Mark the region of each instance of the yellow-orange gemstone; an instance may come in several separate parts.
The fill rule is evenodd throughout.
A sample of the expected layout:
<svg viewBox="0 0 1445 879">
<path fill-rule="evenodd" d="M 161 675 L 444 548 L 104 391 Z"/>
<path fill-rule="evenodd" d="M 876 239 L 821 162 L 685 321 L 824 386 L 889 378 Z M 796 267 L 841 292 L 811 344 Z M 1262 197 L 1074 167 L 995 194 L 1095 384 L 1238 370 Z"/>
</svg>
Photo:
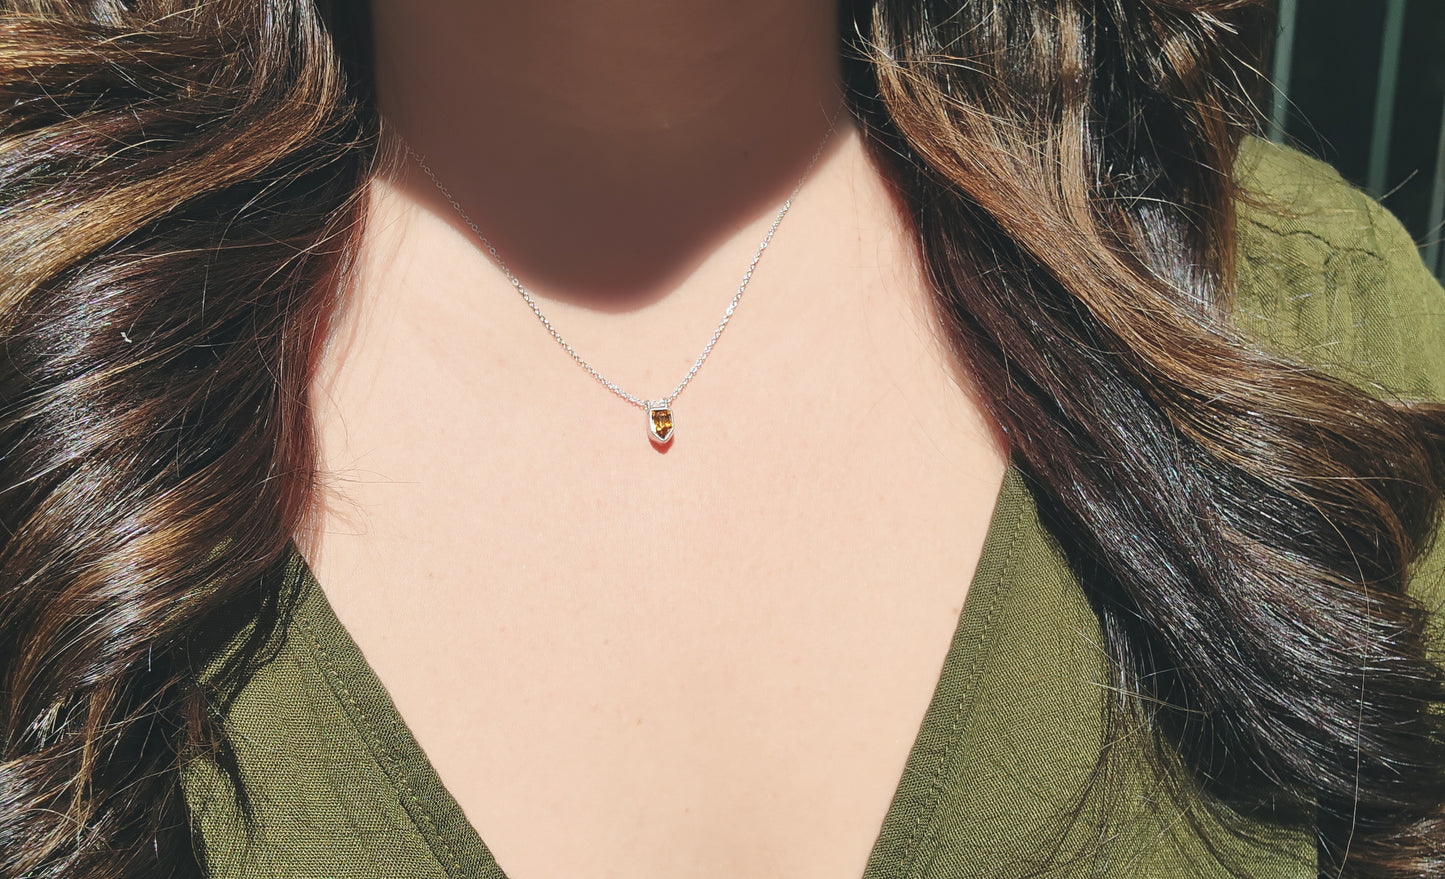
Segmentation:
<svg viewBox="0 0 1445 879">
<path fill-rule="evenodd" d="M 649 417 L 649 430 L 651 438 L 658 443 L 667 443 L 672 439 L 674 427 L 671 409 L 663 406 L 649 407 L 648 413 Z"/>
</svg>

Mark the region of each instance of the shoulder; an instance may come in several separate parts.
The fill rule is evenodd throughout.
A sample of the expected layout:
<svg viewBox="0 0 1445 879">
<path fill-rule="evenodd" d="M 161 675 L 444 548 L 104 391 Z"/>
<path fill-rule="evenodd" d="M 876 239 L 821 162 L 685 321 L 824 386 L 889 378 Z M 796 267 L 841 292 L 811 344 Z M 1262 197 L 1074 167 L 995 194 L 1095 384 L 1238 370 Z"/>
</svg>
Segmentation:
<svg viewBox="0 0 1445 879">
<path fill-rule="evenodd" d="M 1235 173 L 1244 191 L 1239 212 L 1235 316 L 1239 324 L 1266 347 L 1350 382 L 1390 401 L 1445 401 L 1445 291 L 1424 265 L 1414 242 L 1395 216 L 1323 163 L 1286 148 L 1258 140 L 1248 141 Z M 1412 573 L 1411 589 L 1437 616 L 1439 630 L 1431 637 L 1440 658 L 1445 658 L 1445 538 L 1443 531 Z"/>
<path fill-rule="evenodd" d="M 1296 151 L 1252 138 L 1245 143 L 1235 174 L 1242 188 L 1237 237 L 1238 271 L 1234 308 L 1237 321 L 1270 348 L 1352 382 L 1388 399 L 1445 400 L 1445 291 L 1425 267 L 1414 242 L 1395 216 L 1328 166 Z"/>
</svg>

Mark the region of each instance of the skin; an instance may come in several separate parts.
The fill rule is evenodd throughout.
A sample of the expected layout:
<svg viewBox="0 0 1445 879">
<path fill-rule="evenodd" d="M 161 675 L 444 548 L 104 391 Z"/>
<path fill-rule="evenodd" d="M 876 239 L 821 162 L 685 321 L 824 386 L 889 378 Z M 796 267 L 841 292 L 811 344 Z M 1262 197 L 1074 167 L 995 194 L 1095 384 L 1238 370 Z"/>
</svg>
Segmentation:
<svg viewBox="0 0 1445 879">
<path fill-rule="evenodd" d="M 937 680 L 981 548 L 1008 456 L 966 377 L 938 339 L 930 298 L 903 215 L 850 124 L 841 121 L 712 357 L 676 403 L 677 438 L 664 453 L 646 441 L 643 414 L 596 385 L 550 338 L 461 222 L 414 167 L 376 183 L 358 266 L 313 391 L 326 491 L 304 551 L 326 593 L 445 783 L 512 879 L 842 877 L 861 875 Z M 431 163 L 571 343 L 612 380 L 643 396 L 669 391 L 700 352 L 778 207 L 801 174 L 840 103 L 832 0 L 432 2 L 375 1 L 379 96 L 385 116 Z"/>
</svg>

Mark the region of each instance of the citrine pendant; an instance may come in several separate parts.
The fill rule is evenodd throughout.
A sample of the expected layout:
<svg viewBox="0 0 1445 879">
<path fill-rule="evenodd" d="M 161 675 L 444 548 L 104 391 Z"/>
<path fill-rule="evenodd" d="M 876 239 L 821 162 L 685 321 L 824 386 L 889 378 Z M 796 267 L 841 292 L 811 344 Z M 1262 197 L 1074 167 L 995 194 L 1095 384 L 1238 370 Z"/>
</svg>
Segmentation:
<svg viewBox="0 0 1445 879">
<path fill-rule="evenodd" d="M 654 443 L 661 445 L 666 445 L 672 440 L 674 432 L 674 424 L 672 410 L 666 404 L 650 404 L 647 411 L 649 436 Z"/>
</svg>

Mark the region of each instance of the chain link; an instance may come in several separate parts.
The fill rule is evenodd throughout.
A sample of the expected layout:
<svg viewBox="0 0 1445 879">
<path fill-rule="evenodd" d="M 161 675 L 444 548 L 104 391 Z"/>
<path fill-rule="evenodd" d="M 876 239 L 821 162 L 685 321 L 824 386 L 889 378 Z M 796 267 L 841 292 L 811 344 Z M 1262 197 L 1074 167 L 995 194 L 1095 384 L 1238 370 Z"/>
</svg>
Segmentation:
<svg viewBox="0 0 1445 879">
<path fill-rule="evenodd" d="M 408 143 L 404 148 L 482 244 L 492 259 L 551 336 L 581 368 L 606 389 L 636 407 L 646 409 L 655 406 L 669 407 L 692 380 L 711 353 L 734 314 L 767 248 L 834 133 L 836 115 L 797 183 L 778 211 L 746 269 L 739 284 L 720 321 L 700 354 L 670 394 L 657 400 L 648 400 L 635 396 L 604 376 L 576 351 L 555 327 L 539 306 L 536 300 L 510 268 L 495 247 L 425 161 Z"/>
</svg>

